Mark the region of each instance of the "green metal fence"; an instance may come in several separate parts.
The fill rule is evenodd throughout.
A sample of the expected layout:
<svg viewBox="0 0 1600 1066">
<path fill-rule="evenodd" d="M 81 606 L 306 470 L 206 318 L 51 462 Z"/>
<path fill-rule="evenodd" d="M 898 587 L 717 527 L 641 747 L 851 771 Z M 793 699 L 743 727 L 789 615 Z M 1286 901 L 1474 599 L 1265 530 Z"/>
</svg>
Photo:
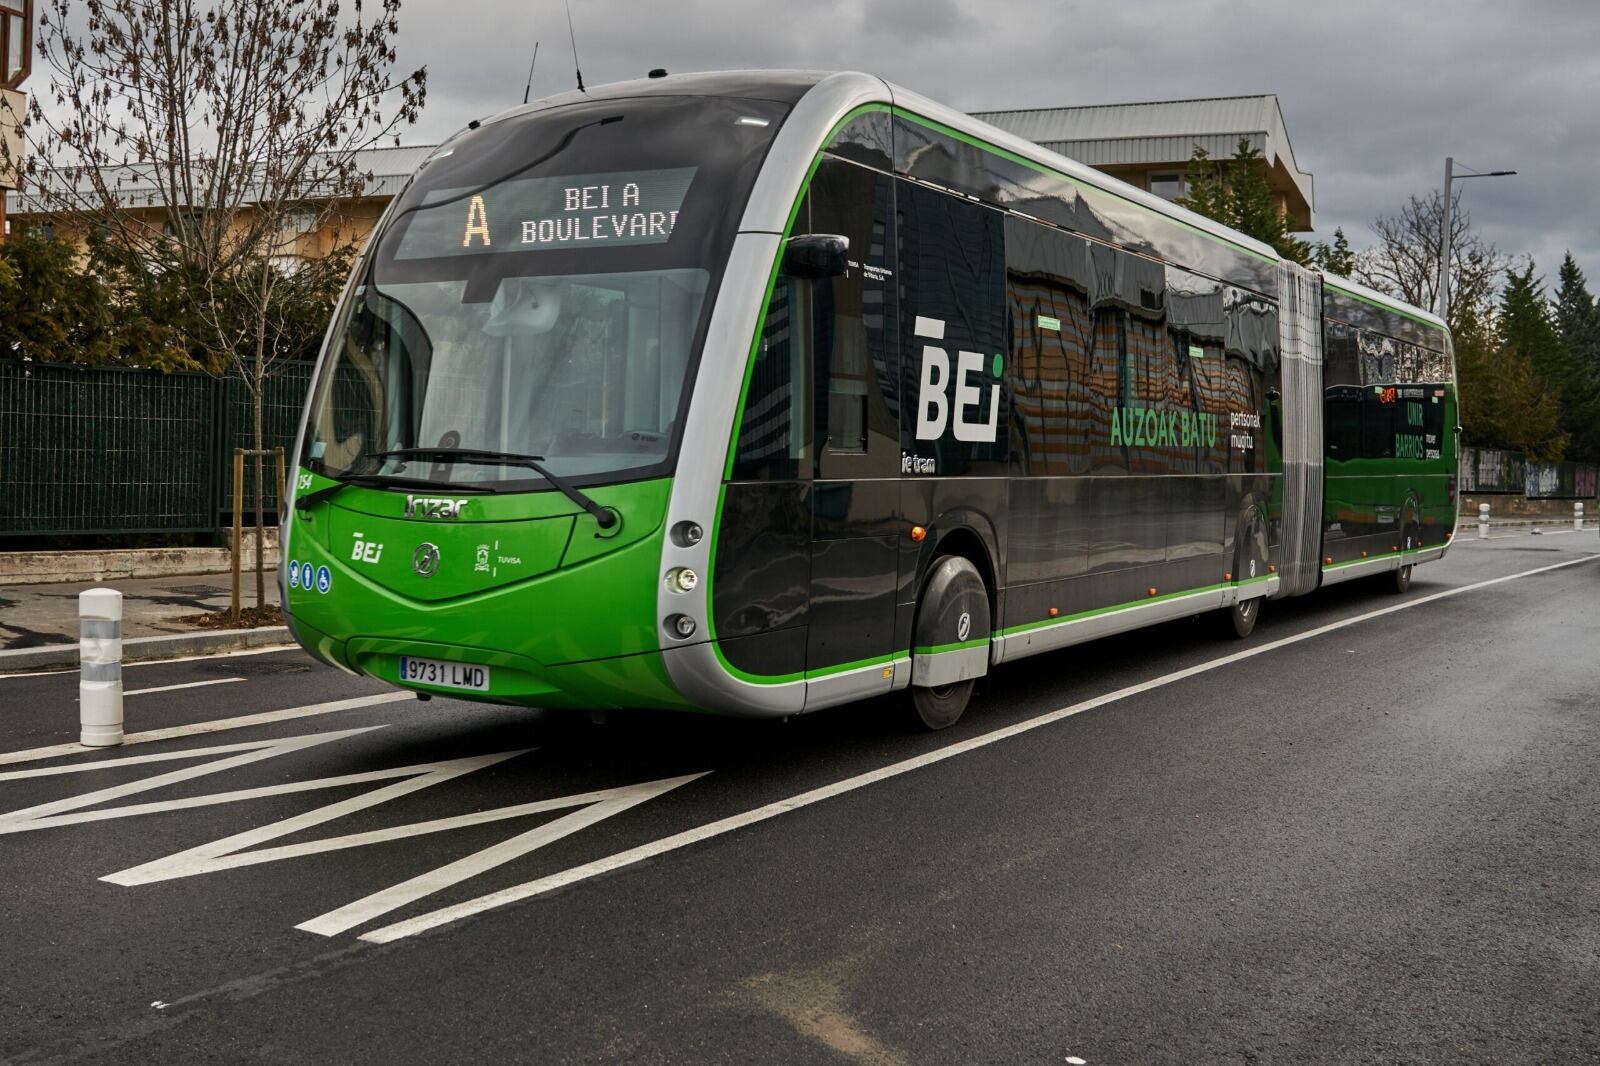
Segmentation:
<svg viewBox="0 0 1600 1066">
<path fill-rule="evenodd" d="M 232 448 L 251 446 L 251 395 L 239 378 L 215 378 L 202 374 L 0 361 L 0 537 L 122 533 L 134 534 L 216 532 L 232 506 Z M 313 368 L 295 363 L 267 382 L 264 421 L 265 446 L 290 448 Z M 267 466 L 267 506 L 275 511 L 277 504 L 269 462 Z"/>
</svg>

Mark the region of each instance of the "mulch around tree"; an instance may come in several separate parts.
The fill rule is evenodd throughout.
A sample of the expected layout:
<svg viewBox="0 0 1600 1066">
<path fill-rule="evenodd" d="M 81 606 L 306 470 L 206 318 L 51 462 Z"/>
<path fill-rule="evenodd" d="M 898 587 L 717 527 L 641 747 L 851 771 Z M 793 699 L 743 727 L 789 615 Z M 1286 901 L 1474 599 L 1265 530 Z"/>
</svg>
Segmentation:
<svg viewBox="0 0 1600 1066">
<path fill-rule="evenodd" d="M 178 622 L 204 629 L 220 629 L 253 628 L 284 625 L 284 619 L 279 606 L 271 604 L 257 607 L 242 607 L 236 620 L 228 608 L 217 611 L 181 617 Z"/>
</svg>

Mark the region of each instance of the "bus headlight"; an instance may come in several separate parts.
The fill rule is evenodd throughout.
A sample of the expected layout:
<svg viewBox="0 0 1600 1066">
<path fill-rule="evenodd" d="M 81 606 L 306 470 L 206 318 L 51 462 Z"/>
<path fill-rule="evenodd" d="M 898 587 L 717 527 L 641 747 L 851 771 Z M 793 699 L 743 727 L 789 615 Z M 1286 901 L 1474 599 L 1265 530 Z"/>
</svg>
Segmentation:
<svg viewBox="0 0 1600 1066">
<path fill-rule="evenodd" d="M 678 546 L 686 548 L 696 546 L 703 538 L 704 532 L 702 527 L 697 523 L 685 520 L 677 523 L 672 527 L 672 539 Z"/>
<path fill-rule="evenodd" d="M 687 615 L 681 614 L 671 615 L 667 620 L 667 625 L 671 632 L 681 639 L 686 639 L 693 636 L 697 628 L 694 619 Z"/>
<path fill-rule="evenodd" d="M 698 586 L 698 575 L 693 569 L 686 567 L 678 567 L 669 571 L 665 578 L 668 586 L 673 592 L 686 593 L 693 591 Z"/>
</svg>

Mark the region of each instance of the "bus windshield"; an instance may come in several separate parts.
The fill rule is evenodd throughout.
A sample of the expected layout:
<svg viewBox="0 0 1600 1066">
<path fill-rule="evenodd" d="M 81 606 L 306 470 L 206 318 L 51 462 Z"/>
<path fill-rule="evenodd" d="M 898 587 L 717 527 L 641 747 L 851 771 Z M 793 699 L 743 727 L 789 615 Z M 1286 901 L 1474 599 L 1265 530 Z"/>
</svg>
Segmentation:
<svg viewBox="0 0 1600 1066">
<path fill-rule="evenodd" d="M 371 243 L 319 374 L 302 463 L 326 476 L 384 473 L 515 491 L 549 489 L 549 483 L 525 465 L 449 461 L 447 452 L 465 450 L 536 457 L 556 477 L 591 485 L 653 476 L 670 471 L 709 312 L 749 188 L 786 109 L 770 101 L 699 97 L 655 97 L 590 102 L 503 119 L 456 138 L 425 163 Z M 395 456 L 408 449 L 436 450 L 431 455 Z"/>
</svg>

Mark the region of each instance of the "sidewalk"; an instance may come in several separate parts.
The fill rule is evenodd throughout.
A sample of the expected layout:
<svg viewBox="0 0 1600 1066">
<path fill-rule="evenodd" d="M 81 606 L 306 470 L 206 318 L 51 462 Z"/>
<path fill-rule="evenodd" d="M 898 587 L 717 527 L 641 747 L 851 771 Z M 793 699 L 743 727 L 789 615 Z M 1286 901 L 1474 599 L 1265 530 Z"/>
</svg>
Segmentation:
<svg viewBox="0 0 1600 1066">
<path fill-rule="evenodd" d="M 0 651 L 66 644 L 76 647 L 79 637 L 77 595 L 85 589 L 104 586 L 123 592 L 123 639 L 200 633 L 205 631 L 179 623 L 176 619 L 228 607 L 231 598 L 231 575 L 224 574 L 121 579 L 103 581 L 0 586 Z M 254 606 L 254 573 L 241 575 L 241 606 Z M 278 604 L 277 572 L 267 571 L 266 603 Z"/>
</svg>

